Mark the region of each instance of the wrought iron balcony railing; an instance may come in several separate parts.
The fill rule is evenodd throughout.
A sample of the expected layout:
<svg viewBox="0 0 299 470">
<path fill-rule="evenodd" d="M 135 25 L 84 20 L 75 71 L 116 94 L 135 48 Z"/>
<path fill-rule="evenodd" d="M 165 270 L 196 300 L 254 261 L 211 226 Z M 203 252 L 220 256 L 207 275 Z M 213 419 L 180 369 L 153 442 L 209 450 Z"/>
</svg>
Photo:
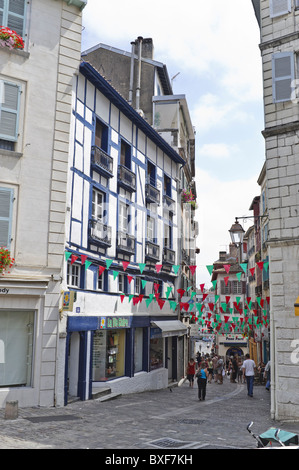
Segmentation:
<svg viewBox="0 0 299 470">
<path fill-rule="evenodd" d="M 128 254 L 134 254 L 135 252 L 136 240 L 134 236 L 130 235 L 125 232 L 121 231 L 118 231 L 118 241 L 117 250 Z"/>
<path fill-rule="evenodd" d="M 164 246 L 163 253 L 163 261 L 166 263 L 171 264 L 175 264 L 175 251 L 170 249 L 171 248 L 165 247 Z"/>
<path fill-rule="evenodd" d="M 150 241 L 146 241 L 146 249 L 145 256 L 147 260 L 159 261 L 160 257 L 160 246 Z"/>
<path fill-rule="evenodd" d="M 135 192 L 136 190 L 136 175 L 130 170 L 124 166 L 119 164 L 118 169 L 118 180 L 119 184 L 129 191 L 131 192 Z"/>
<path fill-rule="evenodd" d="M 104 174 L 104 176 L 112 177 L 113 175 L 113 158 L 100 148 L 96 146 L 93 146 L 91 150 L 92 150 L 92 162 L 100 172 Z"/>
<path fill-rule="evenodd" d="M 93 242 L 104 245 L 109 246 L 111 246 L 112 234 L 112 230 L 110 226 L 108 226 L 100 221 L 99 220 L 91 219 L 90 222 L 90 236 Z"/>
</svg>

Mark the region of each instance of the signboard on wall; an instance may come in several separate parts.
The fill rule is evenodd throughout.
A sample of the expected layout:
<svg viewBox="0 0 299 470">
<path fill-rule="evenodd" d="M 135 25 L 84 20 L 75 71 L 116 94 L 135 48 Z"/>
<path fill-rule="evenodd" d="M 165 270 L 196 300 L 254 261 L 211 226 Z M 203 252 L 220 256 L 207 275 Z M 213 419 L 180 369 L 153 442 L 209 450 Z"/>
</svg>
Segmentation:
<svg viewBox="0 0 299 470">
<path fill-rule="evenodd" d="M 126 328 L 130 328 L 131 324 L 131 317 L 100 317 L 99 320 L 99 329 L 115 329 Z"/>
</svg>

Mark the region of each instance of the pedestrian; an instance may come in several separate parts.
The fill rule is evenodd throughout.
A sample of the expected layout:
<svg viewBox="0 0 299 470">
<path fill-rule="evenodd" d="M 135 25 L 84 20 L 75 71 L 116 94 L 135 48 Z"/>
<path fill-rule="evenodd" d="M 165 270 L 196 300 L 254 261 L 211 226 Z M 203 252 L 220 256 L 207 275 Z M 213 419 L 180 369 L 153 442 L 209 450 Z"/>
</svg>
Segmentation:
<svg viewBox="0 0 299 470">
<path fill-rule="evenodd" d="M 238 363 L 238 383 L 243 383 L 243 377 L 242 364 L 242 360 L 239 356 Z"/>
<path fill-rule="evenodd" d="M 248 396 L 253 397 L 253 392 L 254 376 L 256 367 L 255 363 L 251 358 L 250 360 L 250 355 L 247 353 L 245 356 L 245 360 L 242 367 L 243 371 L 243 375 L 246 379 L 247 385 Z"/>
<path fill-rule="evenodd" d="M 266 365 L 265 368 L 266 383 L 266 387 L 265 387 L 269 392 L 270 386 L 270 360 L 269 360 Z"/>
<path fill-rule="evenodd" d="M 217 367 L 218 357 L 215 353 L 215 355 L 212 360 L 213 362 L 213 371 L 214 381 L 217 382 Z"/>
<path fill-rule="evenodd" d="M 189 381 L 189 385 L 192 389 L 194 384 L 195 368 L 195 362 L 193 358 L 192 357 L 188 363 L 186 375 L 187 375 L 187 380 Z"/>
<path fill-rule="evenodd" d="M 223 379 L 224 363 L 223 359 L 220 355 L 217 362 L 217 376 L 218 384 L 223 384 Z"/>
<path fill-rule="evenodd" d="M 207 364 L 208 376 L 208 383 L 210 383 L 211 384 L 213 376 L 213 363 L 212 358 L 208 358 Z"/>
<path fill-rule="evenodd" d="M 238 363 L 237 356 L 235 355 L 232 360 L 232 365 L 231 378 L 231 382 L 236 383 L 237 383 L 236 380 L 238 372 Z"/>
<path fill-rule="evenodd" d="M 203 360 L 199 367 L 196 374 L 197 378 L 198 388 L 198 397 L 199 401 L 203 401 L 205 400 L 206 392 L 206 388 L 208 373 L 208 371 L 206 367 L 206 364 Z"/>
</svg>

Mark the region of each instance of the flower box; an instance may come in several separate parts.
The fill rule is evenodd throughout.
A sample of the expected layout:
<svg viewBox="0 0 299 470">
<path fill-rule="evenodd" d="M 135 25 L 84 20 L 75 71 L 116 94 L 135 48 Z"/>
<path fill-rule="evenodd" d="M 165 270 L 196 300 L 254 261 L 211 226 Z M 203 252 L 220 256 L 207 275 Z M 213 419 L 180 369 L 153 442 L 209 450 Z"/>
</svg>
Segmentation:
<svg viewBox="0 0 299 470">
<path fill-rule="evenodd" d="M 0 247 L 0 274 L 5 275 L 6 270 L 11 268 L 13 265 L 15 260 L 10 255 L 10 251 L 5 247 Z M 8 273 L 10 272 L 8 271 L 7 271 Z"/>
<path fill-rule="evenodd" d="M 24 43 L 22 37 L 20 36 L 14 31 L 9 28 L 2 26 L 0 28 L 0 47 L 12 49 L 24 49 Z"/>
</svg>

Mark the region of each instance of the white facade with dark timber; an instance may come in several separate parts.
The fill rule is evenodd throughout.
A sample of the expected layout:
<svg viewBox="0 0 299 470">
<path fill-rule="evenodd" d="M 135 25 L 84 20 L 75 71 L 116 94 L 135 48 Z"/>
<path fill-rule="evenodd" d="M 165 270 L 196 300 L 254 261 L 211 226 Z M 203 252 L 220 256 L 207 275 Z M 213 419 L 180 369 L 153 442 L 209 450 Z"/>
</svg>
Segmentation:
<svg viewBox="0 0 299 470">
<path fill-rule="evenodd" d="M 96 390 L 108 384 L 112 392 L 127 393 L 166 387 L 168 383 L 184 375 L 184 370 L 180 370 L 184 353 L 186 328 L 178 318 L 178 310 L 172 309 L 169 300 L 174 298 L 177 286 L 177 276 L 171 267 L 177 263 L 180 220 L 177 209 L 179 169 L 185 162 L 166 142 L 88 62 L 82 62 L 74 84 L 72 124 L 72 143 L 70 148 L 66 251 L 63 290 L 70 293 L 71 303 L 63 312 L 61 335 L 66 334 L 65 382 L 65 405 L 69 397 L 77 396 L 82 400 L 90 399 Z"/>
</svg>

